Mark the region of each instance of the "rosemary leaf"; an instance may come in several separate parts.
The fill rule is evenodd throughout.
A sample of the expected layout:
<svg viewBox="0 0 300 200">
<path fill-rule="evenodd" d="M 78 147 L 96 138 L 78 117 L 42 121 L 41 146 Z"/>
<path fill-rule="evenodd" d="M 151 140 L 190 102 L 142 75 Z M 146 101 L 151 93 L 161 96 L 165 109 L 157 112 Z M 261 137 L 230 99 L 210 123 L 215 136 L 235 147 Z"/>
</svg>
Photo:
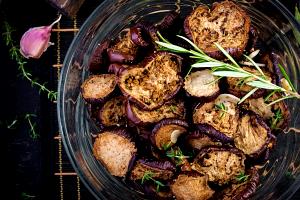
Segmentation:
<svg viewBox="0 0 300 200">
<path fill-rule="evenodd" d="M 157 44 L 170 50 L 171 51 L 175 51 L 179 53 L 189 53 L 189 51 L 182 47 L 168 43 L 157 41 L 155 41 Z"/>
<path fill-rule="evenodd" d="M 157 34 L 160 39 L 164 42 L 170 44 L 170 42 L 161 35 L 159 31 L 157 31 Z"/>
<path fill-rule="evenodd" d="M 229 54 L 222 46 L 217 43 L 215 43 L 215 44 L 220 51 L 222 51 L 223 54 L 237 67 L 240 67 L 236 61 L 235 61 L 233 57 L 229 55 Z"/>
<path fill-rule="evenodd" d="M 281 72 L 284 77 L 288 82 L 293 91 L 296 92 L 296 90 L 289 77 L 286 72 L 286 71 L 282 65 L 280 64 L 278 64 L 278 66 Z"/>
<path fill-rule="evenodd" d="M 273 90 L 279 90 L 284 91 L 286 90 L 282 88 L 276 85 L 275 85 L 270 82 L 271 83 L 266 83 L 259 80 L 254 80 L 256 81 L 252 81 L 245 83 L 250 86 L 264 89 Z"/>
<path fill-rule="evenodd" d="M 249 77 L 249 75 L 241 72 L 229 71 L 215 71 L 211 73 L 216 76 L 228 77 L 232 77 L 241 78 Z"/>
<path fill-rule="evenodd" d="M 186 38 L 182 36 L 178 35 L 176 36 L 186 41 L 192 46 L 193 46 L 194 49 L 199 52 L 203 54 L 205 54 L 200 48 L 187 38 Z"/>
<path fill-rule="evenodd" d="M 284 100 L 292 98 L 296 98 L 293 96 L 287 96 L 280 98 L 274 101 L 267 105 L 268 106 L 270 106 Z"/>
<path fill-rule="evenodd" d="M 238 103 L 239 104 L 241 104 L 243 102 L 258 90 L 258 88 L 255 88 L 253 89 L 244 96 Z"/>
<path fill-rule="evenodd" d="M 213 62 L 202 62 L 200 63 L 196 63 L 191 66 L 194 68 L 204 68 L 211 67 L 209 68 L 214 67 L 220 67 L 225 65 L 223 63 Z"/>
<path fill-rule="evenodd" d="M 246 55 L 244 55 L 253 65 L 260 73 L 264 78 L 265 80 L 266 78 L 266 77 L 262 70 L 260 68 L 254 61 L 253 59 Z"/>
</svg>

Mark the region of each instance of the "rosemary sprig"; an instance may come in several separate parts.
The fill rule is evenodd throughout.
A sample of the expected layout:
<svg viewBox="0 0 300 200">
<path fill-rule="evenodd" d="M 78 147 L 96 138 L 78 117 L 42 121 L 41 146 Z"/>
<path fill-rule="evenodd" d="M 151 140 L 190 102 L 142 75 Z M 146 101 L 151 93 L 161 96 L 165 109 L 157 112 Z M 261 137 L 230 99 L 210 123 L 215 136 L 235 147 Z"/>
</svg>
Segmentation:
<svg viewBox="0 0 300 200">
<path fill-rule="evenodd" d="M 215 107 L 219 110 L 221 111 L 220 118 L 223 118 L 225 114 L 226 112 L 227 114 L 228 109 L 225 105 L 224 103 L 219 103 L 221 104 L 216 104 Z"/>
<path fill-rule="evenodd" d="M 244 182 L 248 180 L 249 176 L 250 175 L 247 175 L 243 172 L 241 172 L 237 175 L 236 180 L 239 182 Z"/>
<path fill-rule="evenodd" d="M 191 156 L 185 156 L 181 150 L 180 148 L 175 148 L 177 149 L 171 148 L 170 150 L 166 152 L 166 156 L 170 158 L 174 159 L 177 166 L 182 164 L 183 163 L 185 159 L 189 158 Z"/>
<path fill-rule="evenodd" d="M 21 54 L 18 47 L 15 45 L 15 41 L 12 38 L 12 32 L 14 31 L 10 25 L 6 22 L 4 22 L 4 27 L 3 25 L 4 33 L 2 33 L 6 45 L 9 49 L 9 52 L 11 59 L 15 61 L 18 65 L 18 69 L 20 72 L 21 76 L 30 82 L 32 86 L 35 86 L 39 88 L 39 92 L 46 92 L 47 94 L 48 99 L 52 101 L 57 99 L 57 92 L 51 90 L 46 87 L 46 83 L 41 84 L 34 79 L 31 73 L 27 72 L 25 68 L 25 64 L 27 63 L 24 58 Z"/>
<path fill-rule="evenodd" d="M 288 90 L 284 88 L 272 83 L 271 80 L 268 80 L 263 72 L 260 68 L 250 56 L 244 56 L 256 69 L 258 73 L 252 73 L 245 70 L 237 63 L 234 59 L 223 47 L 216 43 L 215 45 L 224 55 L 229 61 L 228 63 L 214 59 L 206 54 L 200 49 L 190 40 L 182 36 L 177 36 L 188 42 L 195 49 L 189 50 L 184 48 L 170 43 L 164 38 L 159 34 L 159 36 L 162 41 L 155 41 L 158 45 L 166 50 L 177 53 L 190 54 L 190 57 L 196 59 L 196 62 L 191 67 L 187 75 L 189 74 L 192 68 L 211 68 L 213 75 L 223 77 L 232 77 L 246 79 L 250 80 L 244 83 L 255 88 L 244 97 L 240 100 L 239 104 L 248 98 L 260 88 L 274 91 L 285 92 L 286 96 L 278 100 L 278 101 L 290 98 L 296 98 L 300 99 L 300 96 L 296 90 L 293 89 L 295 88 L 292 84 L 285 71 L 282 71 L 283 75 L 293 90 Z"/>
<path fill-rule="evenodd" d="M 154 173 L 150 171 L 146 171 L 143 176 L 141 182 L 143 184 L 147 181 L 153 181 L 156 186 L 156 191 L 158 192 L 160 191 L 160 187 L 164 187 L 165 185 L 161 182 L 157 180 L 156 180 L 153 178 L 154 174 Z"/>
</svg>

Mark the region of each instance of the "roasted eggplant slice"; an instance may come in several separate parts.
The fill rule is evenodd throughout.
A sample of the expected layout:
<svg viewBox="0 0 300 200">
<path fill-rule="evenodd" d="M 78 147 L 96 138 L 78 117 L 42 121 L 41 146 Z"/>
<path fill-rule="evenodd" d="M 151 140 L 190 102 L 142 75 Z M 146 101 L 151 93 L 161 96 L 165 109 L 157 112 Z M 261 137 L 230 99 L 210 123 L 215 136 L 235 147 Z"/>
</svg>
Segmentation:
<svg viewBox="0 0 300 200">
<path fill-rule="evenodd" d="M 187 76 L 184 83 L 184 88 L 189 96 L 193 96 L 194 97 L 212 99 L 216 97 L 220 92 L 220 89 L 218 84 L 217 77 L 213 76 L 211 72 L 211 70 L 205 69 L 207 70 L 198 71 L 194 72 Z"/>
<path fill-rule="evenodd" d="M 161 150 L 165 150 L 170 147 L 174 145 L 176 143 L 179 136 L 186 133 L 188 128 L 188 124 L 184 121 L 175 119 L 165 119 L 161 121 L 154 127 L 154 128 L 152 132 L 152 139 L 154 144 L 157 148 Z"/>
<path fill-rule="evenodd" d="M 237 175 L 242 172 L 245 172 L 245 165 L 244 163 L 245 159 L 245 155 L 239 150 L 234 148 L 214 147 L 208 147 L 202 149 L 197 156 L 194 161 L 192 165 L 192 169 L 202 174 L 208 174 L 208 180 L 217 184 L 222 185 L 226 184 L 226 183 L 234 181 Z"/>
<path fill-rule="evenodd" d="M 145 62 L 144 67 L 138 67 L 128 68 L 124 70 L 120 73 L 118 83 L 121 90 L 126 97 L 131 101 L 139 105 L 142 109 L 149 110 L 153 110 L 160 107 L 167 101 L 175 96 L 181 87 L 182 83 L 182 79 L 179 75 L 180 70 L 181 66 L 181 59 L 176 55 L 164 52 L 159 52 L 148 58 L 143 62 Z"/>
<path fill-rule="evenodd" d="M 195 109 L 193 115 L 193 121 L 196 125 L 198 130 L 211 136 L 214 138 L 218 139 L 222 142 L 228 143 L 232 141 L 237 129 L 238 123 L 239 114 L 236 102 L 232 102 L 228 101 L 224 98 L 221 102 L 218 97 L 216 101 L 202 104 L 199 104 Z"/>
<path fill-rule="evenodd" d="M 228 77 L 227 79 L 228 87 L 229 85 L 228 89 L 229 93 L 230 93 L 238 97 L 242 97 L 246 95 L 249 92 L 255 88 L 246 84 L 248 83 L 246 82 L 253 81 L 252 79 L 248 78 L 244 79 L 240 78 Z M 255 93 L 251 95 L 251 98 L 258 98 L 263 96 L 266 92 L 266 90 L 264 89 L 258 89 Z M 254 68 L 248 67 L 243 67 L 244 70 L 251 73 L 256 75 L 259 76 L 261 75 L 259 71 Z M 265 77 L 266 75 L 267 80 L 272 81 L 272 75 L 268 72 L 264 71 Z"/>
<path fill-rule="evenodd" d="M 175 179 L 173 184 L 170 187 L 172 192 L 176 198 L 176 200 L 205 200 L 209 199 L 213 196 L 214 192 L 208 185 L 207 180 L 207 176 L 202 176 L 198 174 L 194 173 L 196 174 L 181 174 Z"/>
<path fill-rule="evenodd" d="M 130 179 L 133 180 L 142 180 L 145 175 L 145 173 L 151 173 L 151 177 L 163 180 L 168 180 L 172 178 L 176 169 L 174 165 L 171 162 L 167 161 L 161 161 L 163 160 L 156 161 L 144 159 L 139 159 L 134 167 L 131 172 Z"/>
<path fill-rule="evenodd" d="M 214 138 L 212 138 L 205 134 L 199 131 L 195 131 L 187 135 L 186 140 L 186 144 L 192 147 L 193 149 L 200 150 L 205 147 L 212 146 L 222 146 L 222 143 L 216 139 Z"/>
<path fill-rule="evenodd" d="M 92 75 L 86 80 L 84 82 L 81 87 L 82 93 L 83 98 L 88 102 L 91 103 L 95 103 L 100 102 L 107 98 L 114 90 L 116 86 L 116 76 L 113 74 L 103 74 L 99 75 Z"/>
<path fill-rule="evenodd" d="M 145 183 L 144 186 L 145 194 L 147 195 L 148 199 L 163 200 L 173 200 L 173 195 L 171 191 L 170 192 L 170 187 L 166 185 L 165 187 L 158 186 L 152 183 L 148 184 Z"/>
<path fill-rule="evenodd" d="M 256 157 L 262 153 L 267 147 L 267 146 L 270 142 L 271 137 L 271 131 L 270 129 L 260 116 L 252 112 L 248 111 L 242 116 L 241 115 L 239 122 L 237 131 L 234 138 L 234 143 L 237 148 L 241 150 L 247 155 L 248 155 L 252 157 Z"/>
<path fill-rule="evenodd" d="M 107 50 L 109 46 L 110 42 L 109 41 L 105 41 L 102 43 L 98 44 L 95 50 L 92 54 L 89 64 L 89 70 L 92 72 L 97 72 L 101 71 L 102 68 L 106 68 L 108 64 Z"/>
<path fill-rule="evenodd" d="M 185 19 L 184 26 L 185 32 L 188 37 L 200 48 L 206 53 L 212 57 L 217 58 L 223 58 L 223 53 L 215 46 L 215 42 L 221 45 L 225 49 L 229 52 L 229 54 L 235 57 L 240 57 L 246 47 L 248 40 L 249 36 L 250 24 L 250 18 L 243 9 L 236 4 L 231 1 L 225 1 L 218 3 L 214 3 L 212 8 L 207 7 L 202 5 L 198 7 Z"/>
<path fill-rule="evenodd" d="M 274 115 L 271 108 L 273 107 L 269 106 L 268 106 L 264 99 L 264 98 L 260 97 L 262 98 L 254 99 L 246 99 L 243 104 L 242 107 L 247 110 L 253 111 L 254 112 L 260 116 L 265 120 L 267 120 L 273 117 Z"/>
<path fill-rule="evenodd" d="M 99 120 L 103 125 L 108 127 L 111 126 L 123 126 L 127 124 L 126 111 L 126 100 L 123 96 L 119 96 L 111 99 L 106 102 L 101 109 L 98 115 L 99 119 Z"/>
<path fill-rule="evenodd" d="M 129 169 L 130 164 L 135 157 L 137 150 L 134 143 L 131 138 L 129 134 L 126 130 L 122 129 L 111 130 L 105 131 L 99 134 L 94 143 L 93 150 L 94 155 L 106 168 L 112 175 L 120 177 L 124 177 Z"/>
<path fill-rule="evenodd" d="M 132 121 L 134 124 L 139 125 L 149 125 L 158 122 L 163 119 L 171 118 L 184 119 L 186 111 L 185 112 L 184 101 L 174 99 L 168 102 L 167 102 L 161 107 L 157 109 L 152 111 L 148 111 L 140 109 L 140 108 L 132 103 L 128 102 L 127 105 L 126 112 L 128 119 Z"/>
<path fill-rule="evenodd" d="M 137 56 L 138 52 L 138 45 L 137 45 L 132 41 L 131 36 L 132 35 L 130 29 L 124 29 L 120 34 L 119 38 L 113 43 L 116 43 L 107 50 L 107 51 L 109 59 L 111 63 L 123 63 L 130 64 L 134 62 Z"/>
<path fill-rule="evenodd" d="M 256 168 L 252 167 L 251 169 L 247 170 L 247 173 L 243 174 L 241 174 L 237 177 L 238 183 L 234 184 L 223 190 L 220 194 L 216 195 L 216 199 L 221 200 L 248 200 L 255 192 L 258 186 L 259 180 L 259 175 Z"/>
</svg>

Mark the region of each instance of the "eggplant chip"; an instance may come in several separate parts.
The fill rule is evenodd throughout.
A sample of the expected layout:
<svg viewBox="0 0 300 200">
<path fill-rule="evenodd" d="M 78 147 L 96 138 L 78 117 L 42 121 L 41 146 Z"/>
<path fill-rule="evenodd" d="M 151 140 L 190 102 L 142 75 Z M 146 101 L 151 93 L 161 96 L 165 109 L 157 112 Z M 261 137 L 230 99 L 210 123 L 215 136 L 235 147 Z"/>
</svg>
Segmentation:
<svg viewBox="0 0 300 200">
<path fill-rule="evenodd" d="M 228 91 L 228 92 L 238 97 L 243 97 L 252 90 L 255 88 L 246 84 L 248 83 L 246 82 L 253 81 L 252 79 L 248 78 L 242 78 L 228 77 L 227 80 L 228 86 L 229 84 Z M 263 96 L 266 92 L 266 90 L 264 89 L 258 89 L 256 92 L 251 95 L 251 98 L 258 98 Z M 249 67 L 242 67 L 245 71 L 249 72 L 258 76 L 261 76 L 260 72 L 257 69 Z M 272 81 L 272 75 L 268 72 L 264 71 L 265 77 L 266 75 L 267 80 Z"/>
<path fill-rule="evenodd" d="M 160 107 L 167 101 L 175 96 L 181 87 L 182 83 L 182 78 L 178 75 L 181 67 L 181 58 L 173 54 L 168 53 L 164 52 L 159 52 L 148 58 L 144 62 L 144 67 L 138 67 L 128 68 L 122 71 L 119 75 L 119 86 L 124 95 L 131 101 L 139 105 L 142 109 L 149 110 L 153 110 Z"/>
<path fill-rule="evenodd" d="M 92 75 L 86 80 L 84 82 L 81 86 L 82 95 L 85 100 L 90 103 L 95 103 L 100 102 L 107 98 L 114 90 L 116 86 L 116 76 L 113 74 L 102 74 L 100 75 Z"/>
<path fill-rule="evenodd" d="M 216 77 L 212 75 L 211 70 L 205 69 L 207 70 L 197 71 L 190 74 L 189 74 L 185 80 L 184 84 L 184 88 L 189 96 L 191 96 L 199 98 L 206 98 L 211 99 L 217 96 L 220 92 L 220 90 L 217 79 Z"/>
<path fill-rule="evenodd" d="M 127 124 L 126 111 L 125 112 L 126 104 L 126 99 L 122 96 L 117 96 L 119 97 L 115 97 L 109 100 L 104 104 L 99 112 L 98 117 L 102 125 L 107 126 L 123 126 Z"/>
<path fill-rule="evenodd" d="M 214 192 L 208 185 L 207 182 L 207 176 L 202 176 L 198 174 L 180 174 L 174 181 L 174 182 L 170 187 L 172 192 L 176 198 L 176 200 L 205 200 L 209 199 L 213 196 Z"/>
<path fill-rule="evenodd" d="M 270 129 L 263 120 L 263 119 L 256 114 L 249 111 L 240 118 L 238 128 L 234 139 L 234 143 L 237 148 L 241 150 L 247 155 L 251 156 L 256 157 L 266 149 L 268 144 L 270 143 L 271 135 L 271 131 Z"/>
<path fill-rule="evenodd" d="M 273 107 L 269 106 L 268 106 L 264 99 L 264 98 L 260 97 L 262 98 L 254 99 L 247 99 L 243 102 L 242 107 L 247 110 L 253 111 L 254 112 L 260 116 L 265 120 L 267 120 L 273 117 L 274 115 L 271 108 Z"/>
<path fill-rule="evenodd" d="M 215 42 L 221 45 L 225 49 L 229 52 L 229 54 L 235 57 L 240 57 L 246 47 L 248 41 L 250 28 L 250 18 L 243 9 L 232 1 L 225 1 L 218 3 L 214 3 L 211 9 L 209 7 L 201 5 L 194 10 L 185 20 L 184 25 L 184 29 L 187 36 L 200 48 L 207 54 L 212 57 L 217 58 L 223 58 L 223 53 L 215 46 Z"/>
<path fill-rule="evenodd" d="M 165 119 L 161 121 L 160 121 L 154 128 L 152 132 L 152 138 L 153 142 L 158 149 L 163 150 L 167 149 L 176 143 L 179 136 L 187 132 L 188 127 L 187 123 L 181 120 L 173 119 Z"/>
<path fill-rule="evenodd" d="M 137 151 L 135 144 L 131 139 L 130 134 L 123 129 L 117 129 L 115 130 L 105 131 L 99 134 L 94 143 L 93 150 L 94 155 L 106 168 L 112 175 L 120 177 L 124 177 L 129 169 L 130 164 L 134 158 Z"/>
<path fill-rule="evenodd" d="M 109 59 L 111 63 L 124 63 L 129 64 L 133 63 L 136 59 L 138 52 L 138 46 L 132 41 L 131 37 L 132 35 L 130 29 L 125 29 L 120 33 L 120 37 L 114 42 L 115 44 L 109 48 L 108 48 L 107 52 Z"/>
<path fill-rule="evenodd" d="M 194 149 L 200 150 L 205 147 L 212 146 L 222 146 L 222 143 L 214 138 L 211 137 L 199 131 L 195 131 L 187 135 L 186 140 L 186 144 L 190 146 Z"/>
<path fill-rule="evenodd" d="M 142 180 L 145 175 L 150 173 L 152 178 L 155 178 L 163 180 L 168 180 L 172 178 L 176 169 L 174 165 L 171 162 L 167 161 L 161 161 L 163 160 L 156 161 L 144 159 L 139 159 L 134 167 L 131 172 L 130 179 L 133 180 Z"/>
<path fill-rule="evenodd" d="M 217 184 L 222 185 L 235 180 L 236 176 L 240 173 L 245 171 L 245 165 L 244 163 L 245 159 L 245 155 L 239 150 L 234 148 L 214 147 L 208 147 L 202 149 L 197 156 L 194 161 L 192 165 L 192 169 L 200 173 L 201 174 L 208 175 L 208 180 Z"/>
<path fill-rule="evenodd" d="M 128 102 L 127 105 L 126 112 L 128 119 L 132 121 L 134 124 L 139 125 L 149 125 L 158 122 L 163 119 L 171 118 L 184 119 L 186 111 L 185 112 L 184 101 L 174 99 L 168 102 L 167 102 L 161 107 L 155 110 L 149 111 L 140 109 L 140 108 L 132 103 Z"/>
<path fill-rule="evenodd" d="M 246 173 L 242 173 L 238 176 L 236 178 L 238 182 L 238 183 L 233 184 L 227 188 L 223 190 L 220 194 L 216 195 L 216 199 L 221 200 L 246 200 L 250 198 L 255 192 L 258 186 L 259 180 L 259 175 L 256 168 L 252 167 L 251 169 L 247 170 L 247 172 Z"/>
<path fill-rule="evenodd" d="M 216 102 L 211 102 L 198 105 L 194 111 L 193 116 L 193 121 L 196 125 L 198 130 L 220 140 L 222 142 L 228 143 L 232 141 L 237 129 L 238 123 L 239 113 L 237 108 L 237 104 L 235 102 L 225 101 L 220 102 L 214 101 Z"/>
</svg>

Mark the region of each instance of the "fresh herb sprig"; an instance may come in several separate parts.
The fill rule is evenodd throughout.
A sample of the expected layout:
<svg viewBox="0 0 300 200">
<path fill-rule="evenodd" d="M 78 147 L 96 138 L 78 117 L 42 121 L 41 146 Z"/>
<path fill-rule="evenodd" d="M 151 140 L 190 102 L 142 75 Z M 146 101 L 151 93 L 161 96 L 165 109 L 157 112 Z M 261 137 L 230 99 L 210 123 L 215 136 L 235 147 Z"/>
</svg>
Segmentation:
<svg viewBox="0 0 300 200">
<path fill-rule="evenodd" d="M 5 20 L 3 28 L 5 30 L 2 34 L 6 45 L 9 49 L 9 53 L 12 60 L 14 60 L 18 65 L 18 69 L 20 72 L 21 76 L 30 82 L 32 86 L 34 86 L 38 87 L 40 92 L 46 92 L 47 94 L 48 99 L 52 101 L 57 99 L 57 92 L 51 90 L 46 87 L 46 83 L 40 83 L 35 79 L 33 78 L 32 74 L 27 71 L 26 72 L 25 66 L 26 62 L 24 58 L 21 54 L 18 47 L 15 45 L 15 41 L 12 38 L 12 32 L 14 31 L 10 25 Z"/>
<path fill-rule="evenodd" d="M 156 191 L 158 192 L 160 191 L 160 187 L 164 187 L 166 185 L 161 182 L 157 180 L 156 180 L 153 178 L 154 174 L 154 173 L 150 171 L 146 171 L 143 176 L 141 182 L 143 184 L 147 181 L 153 181 L 153 182 L 156 186 Z"/>
<path fill-rule="evenodd" d="M 272 130 L 277 128 L 276 127 L 276 126 L 281 119 L 283 119 L 283 117 L 281 109 L 277 109 L 274 116 L 271 118 L 271 125 L 270 127 Z"/>
<path fill-rule="evenodd" d="M 34 140 L 38 139 L 40 136 L 36 131 L 36 125 L 37 127 L 36 122 L 35 124 L 32 118 L 34 118 L 38 117 L 34 114 L 26 114 L 25 117 L 25 119 L 28 123 L 30 127 L 30 137 Z"/>
<path fill-rule="evenodd" d="M 228 109 L 225 105 L 224 103 L 219 103 L 221 104 L 216 104 L 215 107 L 219 110 L 221 111 L 220 118 L 223 118 L 227 112 L 228 110 Z"/>
<path fill-rule="evenodd" d="M 171 148 L 170 150 L 166 152 L 166 156 L 170 158 L 174 159 L 177 166 L 182 164 L 185 160 L 186 159 L 190 157 L 191 156 L 185 156 L 181 150 L 180 148 L 175 148 L 177 149 Z"/>
<path fill-rule="evenodd" d="M 284 77 L 290 85 L 291 90 L 284 88 L 272 83 L 266 76 L 260 68 L 259 66 L 251 57 L 244 55 L 247 60 L 254 66 L 258 73 L 249 72 L 243 69 L 234 59 L 222 46 L 217 43 L 215 45 L 224 55 L 229 61 L 228 63 L 214 59 L 206 54 L 190 40 L 182 36 L 176 35 L 180 38 L 184 40 L 190 44 L 194 49 L 189 50 L 171 43 L 167 39 L 163 38 L 161 34 L 158 35 L 162 41 L 156 41 L 157 44 L 165 50 L 176 53 L 190 54 L 190 58 L 196 59 L 196 62 L 192 65 L 187 74 L 188 75 L 193 68 L 211 68 L 213 75 L 221 77 L 232 77 L 236 78 L 249 79 L 244 83 L 255 88 L 244 96 L 239 102 L 239 104 L 244 101 L 253 94 L 259 89 L 265 89 L 279 92 L 283 92 L 287 95 L 269 104 L 270 105 L 286 99 L 292 98 L 296 98 L 300 99 L 300 96 L 293 85 L 283 67 L 281 69 Z"/>
<path fill-rule="evenodd" d="M 250 175 L 247 175 L 243 172 L 241 172 L 237 175 L 236 180 L 241 183 L 242 182 L 244 182 L 248 180 L 249 176 Z"/>
</svg>

